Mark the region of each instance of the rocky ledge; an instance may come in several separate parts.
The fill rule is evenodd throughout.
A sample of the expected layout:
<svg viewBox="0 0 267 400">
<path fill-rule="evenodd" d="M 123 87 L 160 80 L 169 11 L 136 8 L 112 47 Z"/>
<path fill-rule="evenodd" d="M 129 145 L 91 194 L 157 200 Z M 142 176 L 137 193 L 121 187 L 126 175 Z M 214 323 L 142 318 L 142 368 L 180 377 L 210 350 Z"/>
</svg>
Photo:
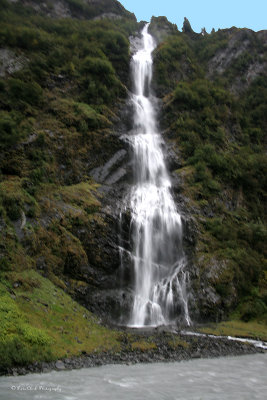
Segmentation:
<svg viewBox="0 0 267 400">
<path fill-rule="evenodd" d="M 206 335 L 201 336 L 197 336 L 172 332 L 164 329 L 144 330 L 139 331 L 126 329 L 128 330 L 122 330 L 120 338 L 121 342 L 120 350 L 111 352 L 96 352 L 89 354 L 85 353 L 78 357 L 68 358 L 51 362 L 37 362 L 27 366 L 10 368 L 5 373 L 9 375 L 24 375 L 28 373 L 43 373 L 55 370 L 59 371 L 92 367 L 110 364 L 124 364 L 129 365 L 139 363 L 166 362 L 173 362 L 182 361 L 199 358 L 212 358 L 224 356 L 235 356 L 248 354 L 263 353 L 264 350 L 248 343 L 244 342 L 234 341 L 223 338 L 210 337 Z"/>
</svg>

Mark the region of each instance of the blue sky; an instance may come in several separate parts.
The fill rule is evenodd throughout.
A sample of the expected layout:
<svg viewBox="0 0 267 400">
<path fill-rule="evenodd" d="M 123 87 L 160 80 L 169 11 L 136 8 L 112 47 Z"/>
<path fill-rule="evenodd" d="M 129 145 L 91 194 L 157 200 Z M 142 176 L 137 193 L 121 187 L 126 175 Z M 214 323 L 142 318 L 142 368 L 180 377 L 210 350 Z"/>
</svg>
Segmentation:
<svg viewBox="0 0 267 400">
<path fill-rule="evenodd" d="M 138 20 L 144 20 L 149 21 L 152 15 L 157 16 L 165 15 L 170 21 L 177 24 L 179 30 L 181 30 L 184 17 L 188 18 L 194 31 L 199 32 L 204 26 L 209 33 L 213 27 L 217 29 L 229 28 L 233 26 L 240 28 L 246 27 L 256 31 L 260 30 L 267 29 L 267 0 L 176 0 L 119 0 L 124 7 L 135 14 Z"/>
</svg>

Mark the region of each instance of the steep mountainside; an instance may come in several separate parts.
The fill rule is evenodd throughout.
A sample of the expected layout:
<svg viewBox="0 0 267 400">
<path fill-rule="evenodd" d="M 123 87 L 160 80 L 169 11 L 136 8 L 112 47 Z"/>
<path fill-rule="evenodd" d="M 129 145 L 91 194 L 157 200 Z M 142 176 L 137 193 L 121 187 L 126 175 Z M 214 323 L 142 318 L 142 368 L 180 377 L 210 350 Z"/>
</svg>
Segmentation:
<svg viewBox="0 0 267 400">
<path fill-rule="evenodd" d="M 118 240 L 118 224 L 121 200 L 132 178 L 131 155 L 127 146 L 119 137 L 130 127 L 131 111 L 127 105 L 127 93 L 129 86 L 130 40 L 134 49 L 142 25 L 115 0 L 60 0 L 54 1 L 16 0 L 0 0 L 0 298 L 0 367 L 4 372 L 10 365 L 23 365 L 37 359 L 48 360 L 90 352 L 118 349 L 121 336 L 99 325 L 99 321 L 88 311 L 95 312 L 104 319 L 119 320 L 121 313 L 127 313 L 131 296 L 130 275 L 121 280 Z M 233 28 L 201 35 L 195 34 L 186 20 L 182 32 L 164 18 L 152 18 L 150 30 L 160 43 L 154 53 L 154 89 L 161 102 L 161 125 L 167 145 L 165 149 L 172 177 L 177 205 L 182 214 L 185 228 L 185 245 L 190 263 L 192 292 L 190 310 L 194 321 L 220 320 L 235 311 L 237 318 L 266 320 L 267 299 L 266 244 L 266 213 L 264 199 L 266 195 L 266 117 L 267 113 L 266 56 L 267 31 L 257 32 Z M 128 231 L 129 218 L 126 214 L 124 230 Z"/>
<path fill-rule="evenodd" d="M 233 28 L 205 34 L 198 35 L 193 32 L 188 21 L 184 21 L 183 33 L 177 32 L 170 35 L 155 49 L 155 90 L 158 96 L 162 98 L 162 126 L 167 140 L 171 143 L 179 158 L 179 164 L 174 174 L 178 180 L 177 191 L 182 200 L 184 212 L 191 217 L 191 230 L 195 230 L 195 252 L 190 248 L 189 253 L 192 258 L 192 282 L 195 289 L 195 298 L 201 318 L 211 318 L 220 319 L 238 306 L 236 313 L 245 320 L 266 315 L 267 284 L 266 276 L 266 183 L 267 161 L 266 157 L 267 101 L 267 38 L 266 31 L 254 32 L 250 30 Z M 156 18 L 150 29 L 160 31 L 159 22 Z M 166 22 L 162 21 L 166 33 Z"/>
</svg>

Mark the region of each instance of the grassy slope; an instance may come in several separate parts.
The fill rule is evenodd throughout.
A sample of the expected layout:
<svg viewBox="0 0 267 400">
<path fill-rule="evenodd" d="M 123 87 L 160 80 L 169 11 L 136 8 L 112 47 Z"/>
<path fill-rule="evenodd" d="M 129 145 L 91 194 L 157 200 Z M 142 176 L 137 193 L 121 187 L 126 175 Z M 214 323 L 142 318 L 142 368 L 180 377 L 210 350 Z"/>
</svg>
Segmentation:
<svg viewBox="0 0 267 400">
<path fill-rule="evenodd" d="M 254 339 L 259 340 L 267 341 L 267 324 L 263 322 L 258 321 L 254 321 L 244 322 L 237 319 L 231 319 L 228 321 L 224 321 L 217 324 L 213 323 L 207 325 L 198 329 L 199 332 L 216 335 L 250 338 Z"/>
<path fill-rule="evenodd" d="M 119 349 L 118 333 L 103 327 L 95 317 L 87 310 L 78 304 L 67 294 L 49 280 L 41 276 L 33 270 L 9 273 L 5 275 L 6 285 L 2 283 L 0 287 L 1 304 L 0 309 L 0 321 L 1 325 L 0 340 L 0 368 L 4 369 L 11 366 L 24 364 L 35 361 L 54 360 L 60 358 L 75 356 L 84 353 L 110 351 Z"/>
</svg>

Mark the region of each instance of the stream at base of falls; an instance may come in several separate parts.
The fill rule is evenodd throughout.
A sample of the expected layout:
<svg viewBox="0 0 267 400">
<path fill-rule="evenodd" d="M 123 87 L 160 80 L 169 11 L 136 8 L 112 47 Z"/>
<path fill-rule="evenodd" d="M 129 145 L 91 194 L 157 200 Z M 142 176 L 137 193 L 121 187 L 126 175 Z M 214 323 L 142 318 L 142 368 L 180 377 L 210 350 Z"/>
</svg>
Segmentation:
<svg viewBox="0 0 267 400">
<path fill-rule="evenodd" d="M 53 372 L 45 374 L 31 374 L 24 376 L 0 377 L 0 400 L 35 400 L 40 399 L 69 400 L 167 400 L 266 400 L 267 386 L 267 354 L 246 355 L 246 356 L 191 360 L 185 362 L 142 364 L 128 366 L 124 365 L 114 365 L 70 371 Z"/>
</svg>

